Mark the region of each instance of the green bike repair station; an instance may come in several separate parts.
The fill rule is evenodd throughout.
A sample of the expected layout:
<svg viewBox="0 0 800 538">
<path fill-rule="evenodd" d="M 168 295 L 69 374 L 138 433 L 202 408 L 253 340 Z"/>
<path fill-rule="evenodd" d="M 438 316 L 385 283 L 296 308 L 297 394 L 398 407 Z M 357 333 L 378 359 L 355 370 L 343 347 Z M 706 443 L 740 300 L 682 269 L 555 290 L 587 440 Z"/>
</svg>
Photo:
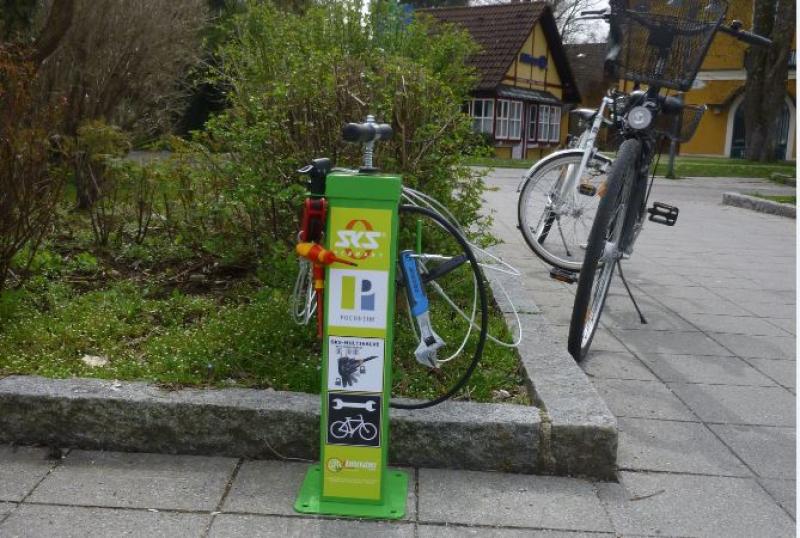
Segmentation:
<svg viewBox="0 0 800 538">
<path fill-rule="evenodd" d="M 389 438 L 389 406 L 391 395 L 391 368 L 397 249 L 398 208 L 402 187 L 400 176 L 378 174 L 372 167 L 372 147 L 374 142 L 391 134 L 389 126 L 375 123 L 371 116 L 365 124 L 349 124 L 345 129 L 345 139 L 366 143 L 365 165 L 359 172 L 330 170 L 330 161 L 320 158 L 300 172 L 310 175 L 310 195 L 306 203 L 301 241 L 313 252 L 315 264 L 315 287 L 324 300 L 317 305 L 322 339 L 320 462 L 308 470 L 295 504 L 297 512 L 367 518 L 396 519 L 404 517 L 408 486 L 407 473 L 387 467 Z M 308 213 L 315 214 L 323 222 L 307 223 Z M 348 139 L 347 127 L 356 129 Z"/>
</svg>

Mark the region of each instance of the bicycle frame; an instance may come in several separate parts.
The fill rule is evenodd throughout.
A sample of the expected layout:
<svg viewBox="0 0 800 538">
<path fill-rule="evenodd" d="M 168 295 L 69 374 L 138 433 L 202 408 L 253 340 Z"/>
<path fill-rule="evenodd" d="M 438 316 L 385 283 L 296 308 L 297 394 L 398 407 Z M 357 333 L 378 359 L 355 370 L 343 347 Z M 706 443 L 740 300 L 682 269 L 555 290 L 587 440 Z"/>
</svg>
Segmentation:
<svg viewBox="0 0 800 538">
<path fill-rule="evenodd" d="M 596 151 L 595 144 L 598 134 L 604 120 L 604 115 L 605 110 L 613 101 L 610 97 L 604 96 L 598 109 L 591 127 L 582 133 L 577 146 L 577 149 L 583 150 L 583 156 L 579 167 L 571 173 L 562 184 L 559 193 L 559 200 L 563 201 L 570 192 L 576 188 L 578 179 L 582 177 L 590 159 Z"/>
</svg>

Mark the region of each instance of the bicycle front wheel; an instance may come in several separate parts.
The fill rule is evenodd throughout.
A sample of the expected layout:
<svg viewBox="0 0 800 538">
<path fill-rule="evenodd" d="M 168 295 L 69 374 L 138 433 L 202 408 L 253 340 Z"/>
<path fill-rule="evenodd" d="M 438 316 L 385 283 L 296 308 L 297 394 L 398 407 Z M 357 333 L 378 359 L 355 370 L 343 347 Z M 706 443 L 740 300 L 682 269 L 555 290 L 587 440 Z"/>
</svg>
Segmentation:
<svg viewBox="0 0 800 538">
<path fill-rule="evenodd" d="M 620 241 L 622 237 L 627 210 L 630 200 L 631 190 L 636 173 L 636 165 L 641 147 L 639 140 L 631 139 L 622 144 L 615 160 L 608 173 L 607 186 L 601 198 L 588 239 L 586 252 L 580 271 L 569 331 L 568 350 L 577 362 L 583 360 L 587 354 L 600 319 L 617 262 L 621 256 Z"/>
<path fill-rule="evenodd" d="M 410 311 L 406 297 L 406 282 L 400 282 L 397 291 L 397 309 L 395 317 L 395 347 L 393 359 L 393 394 L 410 394 L 424 401 L 417 403 L 405 403 L 394 400 L 390 404 L 392 408 L 418 409 L 432 406 L 451 398 L 465 386 L 475 370 L 483 353 L 488 331 L 488 310 L 489 306 L 484 277 L 472 249 L 460 230 L 439 213 L 427 208 L 403 204 L 399 208 L 398 239 L 398 252 L 413 252 L 412 257 L 418 269 L 428 303 L 427 314 L 431 328 L 445 343 L 435 354 L 442 362 L 440 368 L 430 369 L 418 363 L 417 354 L 423 345 L 423 339 L 416 320 Z"/>
<path fill-rule="evenodd" d="M 518 200 L 518 220 L 519 228 L 526 242 L 533 252 L 550 265 L 573 271 L 579 270 L 583 261 L 589 233 L 607 181 L 606 172 L 609 168 L 610 160 L 602 155 L 596 155 L 590 159 L 581 177 L 575 177 L 584 154 L 574 152 L 553 159 L 532 173 L 525 181 Z"/>
</svg>

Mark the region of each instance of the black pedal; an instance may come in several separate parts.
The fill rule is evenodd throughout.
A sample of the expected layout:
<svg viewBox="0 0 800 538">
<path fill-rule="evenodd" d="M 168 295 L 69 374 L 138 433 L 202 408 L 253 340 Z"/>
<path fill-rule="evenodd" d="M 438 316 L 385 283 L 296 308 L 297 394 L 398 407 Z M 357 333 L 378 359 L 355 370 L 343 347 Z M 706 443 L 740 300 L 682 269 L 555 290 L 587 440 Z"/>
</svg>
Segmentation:
<svg viewBox="0 0 800 538">
<path fill-rule="evenodd" d="M 678 218 L 679 210 L 677 207 L 659 202 L 654 202 L 652 207 L 647 210 L 650 215 L 648 220 L 669 226 L 674 226 Z"/>
<path fill-rule="evenodd" d="M 576 272 L 554 267 L 550 271 L 550 276 L 552 279 L 570 284 L 577 282 L 578 277 L 578 273 Z"/>
<path fill-rule="evenodd" d="M 579 194 L 591 197 L 596 195 L 598 188 L 588 183 L 581 183 L 578 188 Z"/>
</svg>

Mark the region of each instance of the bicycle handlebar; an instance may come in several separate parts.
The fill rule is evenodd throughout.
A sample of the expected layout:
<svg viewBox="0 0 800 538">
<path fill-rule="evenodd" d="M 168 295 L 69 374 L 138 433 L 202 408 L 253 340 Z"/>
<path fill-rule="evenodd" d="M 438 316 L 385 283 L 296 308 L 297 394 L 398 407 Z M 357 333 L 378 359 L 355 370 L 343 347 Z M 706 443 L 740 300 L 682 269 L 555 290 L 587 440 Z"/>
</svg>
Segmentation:
<svg viewBox="0 0 800 538">
<path fill-rule="evenodd" d="M 720 25 L 718 30 L 735 38 L 746 43 L 757 46 L 772 46 L 772 40 L 754 33 L 739 29 L 739 25 L 732 24 L 730 25 Z"/>
<path fill-rule="evenodd" d="M 393 133 L 391 126 L 389 124 L 369 123 L 347 123 L 342 130 L 342 136 L 345 141 L 356 143 L 366 143 L 389 139 Z"/>
</svg>

